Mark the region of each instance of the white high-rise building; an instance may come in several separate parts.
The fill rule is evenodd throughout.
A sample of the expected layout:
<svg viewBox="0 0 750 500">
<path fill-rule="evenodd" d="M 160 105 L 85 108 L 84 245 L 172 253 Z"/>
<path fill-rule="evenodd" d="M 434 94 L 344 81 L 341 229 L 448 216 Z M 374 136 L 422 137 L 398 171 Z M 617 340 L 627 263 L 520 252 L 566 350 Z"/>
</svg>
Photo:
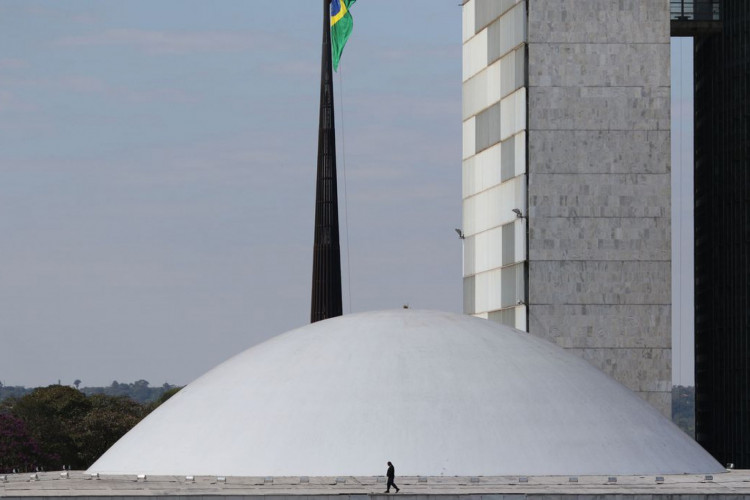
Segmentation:
<svg viewBox="0 0 750 500">
<path fill-rule="evenodd" d="M 670 86 L 670 35 L 669 0 L 466 0 L 463 5 L 463 166 L 464 312 L 507 324 L 553 341 L 590 361 L 667 414 L 671 411 Z"/>
</svg>

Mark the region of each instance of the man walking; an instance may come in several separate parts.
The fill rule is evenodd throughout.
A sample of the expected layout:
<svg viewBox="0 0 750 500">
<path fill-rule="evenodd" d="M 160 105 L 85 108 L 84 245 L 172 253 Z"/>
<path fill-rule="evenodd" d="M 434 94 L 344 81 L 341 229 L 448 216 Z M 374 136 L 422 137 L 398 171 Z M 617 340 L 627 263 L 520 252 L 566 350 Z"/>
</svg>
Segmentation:
<svg viewBox="0 0 750 500">
<path fill-rule="evenodd" d="M 389 460 L 387 463 L 388 466 L 387 471 L 387 488 L 385 493 L 389 493 L 392 485 L 395 489 L 397 494 L 401 490 L 397 486 L 394 481 L 395 473 L 395 468 Z"/>
</svg>

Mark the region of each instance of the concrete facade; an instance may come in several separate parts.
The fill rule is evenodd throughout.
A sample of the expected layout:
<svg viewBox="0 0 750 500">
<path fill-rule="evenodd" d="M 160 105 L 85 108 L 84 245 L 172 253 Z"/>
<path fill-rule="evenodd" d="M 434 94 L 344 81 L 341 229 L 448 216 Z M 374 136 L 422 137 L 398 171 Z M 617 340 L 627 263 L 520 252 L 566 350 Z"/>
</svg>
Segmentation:
<svg viewBox="0 0 750 500">
<path fill-rule="evenodd" d="M 670 73 L 669 0 L 470 0 L 464 4 L 464 149 L 465 313 L 500 321 L 549 339 L 580 355 L 628 387 L 669 416 L 671 408 Z M 515 123 L 513 138 L 493 135 L 492 120 L 497 98 L 505 99 L 502 82 L 499 93 L 479 82 L 513 81 L 522 102 L 511 107 L 501 103 L 497 121 Z M 526 60 L 513 66 L 513 77 L 506 76 L 490 55 L 512 54 Z M 515 227 L 512 259 L 506 258 L 508 223 Z M 483 204 L 477 199 L 497 190 L 498 202 Z M 491 155 L 493 137 L 500 140 L 500 154 Z M 513 154 L 505 154 L 504 141 L 515 140 Z M 483 183 L 474 180 L 479 165 Z M 504 116 L 505 110 L 526 115 Z M 511 212 L 518 207 L 524 218 Z M 477 213 L 480 208 L 497 214 Z"/>
<path fill-rule="evenodd" d="M 524 216 L 527 204 L 527 73 L 526 68 L 527 6 L 524 1 L 504 0 L 470 0 L 463 8 L 463 192 L 464 270 L 464 312 L 526 330 L 527 326 L 526 298 L 527 294 L 526 242 L 527 226 Z"/>
</svg>

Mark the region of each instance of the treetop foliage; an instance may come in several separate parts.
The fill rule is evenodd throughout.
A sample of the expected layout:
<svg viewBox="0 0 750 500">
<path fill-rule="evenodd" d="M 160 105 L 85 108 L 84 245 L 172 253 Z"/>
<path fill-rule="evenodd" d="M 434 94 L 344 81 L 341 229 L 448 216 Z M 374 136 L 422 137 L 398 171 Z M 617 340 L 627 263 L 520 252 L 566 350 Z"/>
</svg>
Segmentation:
<svg viewBox="0 0 750 500">
<path fill-rule="evenodd" d="M 7 398 L 0 403 L 0 473 L 60 469 L 64 466 L 76 469 L 86 469 L 119 439 L 143 418 L 181 388 L 165 385 L 157 397 L 149 402 L 141 403 L 123 395 L 93 394 L 89 396 L 73 387 L 57 385 L 34 389 L 20 397 Z M 138 381 L 135 387 L 148 388 L 148 381 Z"/>
<path fill-rule="evenodd" d="M 686 433 L 691 437 L 695 439 L 695 388 L 691 386 L 678 386 L 672 387 L 672 421 Z"/>
</svg>

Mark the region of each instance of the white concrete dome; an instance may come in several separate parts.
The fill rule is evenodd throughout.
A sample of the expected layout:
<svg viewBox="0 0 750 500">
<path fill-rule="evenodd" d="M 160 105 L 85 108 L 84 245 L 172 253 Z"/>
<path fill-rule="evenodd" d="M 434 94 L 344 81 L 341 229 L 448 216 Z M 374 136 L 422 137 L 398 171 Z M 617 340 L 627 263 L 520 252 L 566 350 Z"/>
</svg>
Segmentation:
<svg viewBox="0 0 750 500">
<path fill-rule="evenodd" d="M 553 344 L 514 329 L 472 317 L 432 311 L 400 310 L 348 315 L 299 328 L 242 352 L 193 382 L 131 430 L 91 467 L 89 472 L 167 475 L 307 476 L 382 475 L 387 459 L 395 463 L 399 475 L 601 475 L 711 473 L 724 470 L 711 456 L 644 401 L 602 372 Z"/>
</svg>

